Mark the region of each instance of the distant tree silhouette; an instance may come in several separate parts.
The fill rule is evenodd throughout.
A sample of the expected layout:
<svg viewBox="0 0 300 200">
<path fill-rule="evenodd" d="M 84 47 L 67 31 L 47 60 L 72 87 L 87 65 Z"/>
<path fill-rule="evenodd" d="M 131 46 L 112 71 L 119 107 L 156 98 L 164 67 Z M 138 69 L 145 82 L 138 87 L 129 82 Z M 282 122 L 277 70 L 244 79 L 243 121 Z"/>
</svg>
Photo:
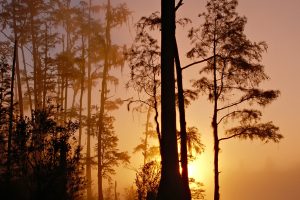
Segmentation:
<svg viewBox="0 0 300 200">
<path fill-rule="evenodd" d="M 137 199 L 136 192 L 136 191 L 133 185 L 129 187 L 127 187 L 124 189 L 124 193 L 123 197 L 124 195 L 124 200 L 135 200 Z"/>
<path fill-rule="evenodd" d="M 150 161 L 142 166 L 136 174 L 135 183 L 135 184 L 137 188 L 138 200 L 145 200 L 156 199 L 159 184 L 160 178 L 160 165 L 158 162 L 154 161 Z"/>
<path fill-rule="evenodd" d="M 53 119 L 53 110 L 50 106 L 48 110 L 40 111 L 35 111 L 31 118 L 20 118 L 16 121 L 12 137 L 11 164 L 11 178 L 8 184 L 4 184 L 4 180 L 1 179 L 1 188 L 7 188 L 1 192 L 1 199 L 14 199 L 13 188 L 17 186 L 16 199 L 80 199 L 84 185 L 84 181 L 79 163 L 80 161 L 80 150 L 77 146 L 72 136 L 78 128 L 78 124 L 70 122 L 64 126 L 59 126 Z M 6 170 L 1 170 L 1 178 Z"/>
<path fill-rule="evenodd" d="M 159 45 L 157 44 L 157 40 L 152 37 L 147 31 L 158 24 L 150 21 L 158 18 L 155 12 L 150 17 L 142 17 L 136 24 L 136 35 L 134 43 L 126 52 L 126 56 L 131 72 L 131 77 L 127 84 L 127 88 L 133 88 L 133 90 L 137 92 L 139 98 L 133 99 L 129 99 L 128 111 L 133 103 L 138 105 L 132 109 L 139 112 L 147 112 L 144 136 L 139 145 L 135 147 L 134 152 L 142 151 L 144 159 L 144 165 L 150 161 L 151 157 L 155 156 L 155 154 L 160 152 L 160 147 L 153 146 L 149 147 L 149 138 L 157 138 L 160 144 L 160 127 L 158 119 L 159 115 L 159 107 L 160 97 L 159 93 L 160 89 L 160 79 L 159 75 L 160 71 L 160 65 L 159 61 L 160 55 Z M 154 114 L 155 112 L 153 119 L 155 123 L 155 130 L 151 130 L 152 125 L 151 120 L 151 113 L 154 109 Z"/>
<path fill-rule="evenodd" d="M 9 175 L 6 170 L 10 170 L 10 166 L 8 166 L 9 163 L 7 162 L 8 158 L 8 147 L 7 143 L 8 135 L 13 133 L 12 132 L 12 127 L 10 130 L 9 125 L 10 127 L 11 109 L 10 105 L 11 103 L 11 73 L 10 73 L 12 66 L 8 64 L 5 55 L 1 55 L 0 66 L 1 75 L 0 80 L 0 155 L 1 159 L 0 164 L 0 170 L 1 174 L 7 178 L 10 178 L 6 176 Z"/>
<path fill-rule="evenodd" d="M 270 103 L 278 97 L 280 91 L 274 90 L 262 90 L 258 88 L 260 83 L 268 78 L 264 71 L 264 67 L 260 63 L 264 51 L 267 47 L 266 42 L 251 42 L 244 33 L 246 21 L 246 17 L 240 17 L 236 11 L 237 4 L 237 0 L 209 0 L 206 5 L 207 11 L 199 16 L 204 18 L 204 24 L 199 28 L 192 28 L 188 34 L 194 46 L 187 55 L 192 58 L 207 57 L 207 65 L 200 70 L 201 79 L 194 81 L 194 85 L 199 92 L 208 95 L 208 99 L 214 104 L 214 109 L 212 123 L 214 142 L 214 166 L 215 180 L 214 200 L 220 200 L 219 187 L 219 158 L 220 142 L 231 138 L 250 139 L 260 139 L 265 142 L 270 141 L 278 142 L 283 137 L 278 132 L 279 128 L 275 126 L 272 122 L 263 123 L 259 123 L 262 113 L 254 108 L 246 108 L 254 104 L 261 106 L 265 106 Z M 238 121 L 239 125 L 230 127 L 225 132 L 226 136 L 220 138 L 218 128 L 221 123 L 229 120 Z"/>
<path fill-rule="evenodd" d="M 104 42 L 104 60 L 102 76 L 100 107 L 99 113 L 98 130 L 98 149 L 97 153 L 98 157 L 98 199 L 103 200 L 103 192 L 102 179 L 104 175 L 105 166 L 104 164 L 106 161 L 103 160 L 106 149 L 103 147 L 107 141 L 103 138 L 105 134 L 105 116 L 108 97 L 107 96 L 109 91 L 107 85 L 110 80 L 109 71 L 112 67 L 122 66 L 124 61 L 118 55 L 122 55 L 120 49 L 117 45 L 113 45 L 111 39 L 111 29 L 121 25 L 127 21 L 128 16 L 130 13 L 127 8 L 126 4 L 122 4 L 116 7 L 111 6 L 110 0 L 108 0 L 105 6 L 106 12 L 106 18 Z M 117 156 L 116 161 L 110 160 L 112 164 L 119 160 L 124 159 L 124 161 L 129 162 L 129 158 L 128 155 L 122 154 L 123 158 Z M 112 148 L 116 148 L 114 145 L 110 147 Z M 105 164 L 109 166 L 109 163 Z M 109 146 L 105 147 L 110 148 Z"/>
<path fill-rule="evenodd" d="M 127 152 L 123 152 L 119 151 L 118 146 L 118 138 L 115 133 L 113 125 L 114 120 L 115 120 L 112 116 L 108 116 L 106 113 L 103 117 L 104 121 L 102 133 L 101 135 L 97 135 L 97 137 L 101 137 L 101 143 L 102 141 L 101 147 L 99 152 L 99 146 L 96 146 L 96 153 L 100 153 L 101 160 L 96 161 L 101 163 L 96 165 L 102 167 L 99 169 L 101 181 L 100 183 L 103 182 L 103 179 L 112 180 L 111 176 L 115 174 L 115 167 L 117 167 L 121 164 L 128 164 L 130 158 Z M 103 194 L 103 184 L 101 188 L 102 196 Z M 98 154 L 97 157 L 99 157 Z"/>
<path fill-rule="evenodd" d="M 150 147 L 151 142 L 151 138 L 156 139 L 157 139 L 158 134 L 157 133 L 153 128 L 152 124 L 150 122 L 151 109 L 150 106 L 147 112 L 147 117 L 145 127 L 145 132 L 143 132 L 144 137 L 139 139 L 141 143 L 137 145 L 134 149 L 133 153 L 142 152 L 143 158 L 143 165 L 144 165 L 154 159 L 155 159 L 156 156 L 159 156 L 160 151 L 159 150 L 159 146 L 155 145 L 151 145 Z"/>
</svg>

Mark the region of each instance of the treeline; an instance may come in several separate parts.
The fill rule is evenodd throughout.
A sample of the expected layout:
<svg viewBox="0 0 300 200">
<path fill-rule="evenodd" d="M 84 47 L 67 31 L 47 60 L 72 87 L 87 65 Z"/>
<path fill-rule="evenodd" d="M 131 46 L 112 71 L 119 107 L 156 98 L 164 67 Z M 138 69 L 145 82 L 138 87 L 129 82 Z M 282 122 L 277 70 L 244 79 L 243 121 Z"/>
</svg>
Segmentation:
<svg viewBox="0 0 300 200">
<path fill-rule="evenodd" d="M 221 142 L 234 138 L 279 142 L 282 137 L 277 126 L 270 122 L 261 122 L 262 113 L 257 107 L 268 105 L 280 95 L 278 90 L 262 90 L 259 85 L 268 78 L 261 63 L 263 54 L 267 48 L 266 42 L 253 42 L 248 39 L 244 32 L 247 19 L 236 12 L 238 0 L 208 0 L 206 6 L 206 11 L 199 15 L 201 24 L 188 30 L 186 39 L 190 41 L 190 50 L 184 53 L 192 62 L 184 66 L 181 62 L 181 39 L 176 38 L 176 27 L 191 25 L 191 19 L 177 16 L 177 12 L 183 5 L 184 1 L 162 1 L 162 13 L 156 12 L 147 17 L 142 17 L 136 24 L 136 37 L 130 48 L 114 43 L 110 33 L 115 29 L 127 23 L 131 13 L 125 4 L 114 5 L 108 0 L 102 3 L 92 1 L 50 0 L 3 0 L 1 4 L 0 22 L 1 26 L 0 52 L 1 56 L 0 109 L 0 152 L 1 194 L 8 195 L 8 199 L 105 199 L 119 199 L 115 183 L 114 196 L 112 190 L 112 176 L 116 173 L 115 168 L 121 164 L 129 164 L 129 153 L 118 150 L 118 138 L 114 129 L 114 118 L 110 111 L 117 109 L 125 102 L 129 108 L 147 115 L 144 135 L 134 152 L 143 152 L 143 165 L 136 173 L 136 191 L 132 188 L 128 190 L 127 199 L 202 199 L 204 193 L 201 184 L 189 178 L 188 165 L 204 148 L 197 128 L 188 126 L 185 109 L 201 95 L 207 98 L 213 105 L 212 125 L 214 146 L 214 199 L 219 200 L 219 154 Z M 111 69 L 122 69 L 125 65 L 129 66 L 130 76 L 126 87 L 135 91 L 137 96 L 126 100 L 114 98 L 110 88 L 119 84 L 118 78 L 112 75 Z M 192 67 L 200 69 L 198 80 L 192 80 L 192 88 L 184 88 L 184 71 Z M 93 191 L 92 167 L 97 167 L 97 192 Z M 103 180 L 108 180 L 110 184 L 109 195 L 104 195 Z M 227 124 L 224 134 L 220 133 L 219 126 Z M 161 31 L 161 45 L 155 36 Z M 157 145 L 152 145 L 153 139 L 157 141 Z M 177 111 L 179 119 L 175 120 Z"/>
<path fill-rule="evenodd" d="M 105 2 L 59 0 L 35 0 L 31 1 L 10 0 L 1 2 L 1 106 L 1 185 L 21 184 L 25 194 L 24 199 L 75 199 L 87 192 L 84 196 L 88 199 L 95 198 L 92 189 L 92 167 L 97 165 L 98 173 L 97 180 L 99 199 L 103 199 L 102 184 L 103 179 L 110 179 L 115 172 L 114 168 L 120 164 L 129 162 L 129 154 L 118 150 L 118 140 L 113 124 L 115 119 L 109 112 L 117 108 L 123 103 L 119 100 L 109 97 L 109 85 L 118 85 L 118 79 L 110 74 L 111 68 L 122 68 L 124 64 L 123 47 L 113 43 L 111 39 L 111 30 L 126 23 L 130 13 L 125 3 L 112 6 L 109 0 Z M 99 100 L 95 100 L 91 92 L 99 91 Z M 97 138 L 96 145 L 92 142 L 92 138 Z M 72 142 L 75 135 L 77 142 Z M 13 195 L 13 190 L 6 194 Z"/>
</svg>

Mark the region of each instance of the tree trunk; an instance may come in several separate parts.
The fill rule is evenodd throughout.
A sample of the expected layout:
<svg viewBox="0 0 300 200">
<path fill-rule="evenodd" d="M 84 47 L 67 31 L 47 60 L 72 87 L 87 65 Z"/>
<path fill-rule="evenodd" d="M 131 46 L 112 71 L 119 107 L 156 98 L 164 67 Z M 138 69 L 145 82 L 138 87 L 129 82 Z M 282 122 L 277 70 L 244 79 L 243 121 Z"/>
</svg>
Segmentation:
<svg viewBox="0 0 300 200">
<path fill-rule="evenodd" d="M 17 46 L 15 58 L 16 59 L 15 62 L 16 67 L 15 69 L 17 81 L 17 82 L 18 100 L 20 116 L 23 117 L 23 101 L 21 81 L 20 75 L 19 58 L 18 50 L 18 46 Z M 13 25 L 15 41 L 18 41 L 18 34 L 16 18 L 16 13 L 15 6 L 16 2 L 14 0 L 12 1 L 13 5 Z"/>
<path fill-rule="evenodd" d="M 110 10 L 110 0 L 108 0 L 107 3 L 106 24 L 106 29 L 105 36 L 106 40 L 105 45 L 105 56 L 103 74 L 102 82 L 101 95 L 100 103 L 99 120 L 98 142 L 98 200 L 103 200 L 103 192 L 102 183 L 102 154 L 102 137 L 104 125 L 104 109 L 106 99 L 107 89 L 107 79 L 109 67 L 109 56 L 111 43 L 110 32 L 111 11 Z"/>
<path fill-rule="evenodd" d="M 85 48 L 84 41 L 84 37 L 83 34 L 81 39 L 82 41 L 82 53 L 81 57 L 82 61 L 81 66 L 81 86 L 80 91 L 79 114 L 79 121 L 80 125 L 79 130 L 79 146 L 81 146 L 82 130 L 82 117 L 83 101 L 84 86 L 85 76 Z"/>
<path fill-rule="evenodd" d="M 43 82 L 43 90 L 42 95 L 43 93 L 42 108 L 45 109 L 46 107 L 46 103 L 47 87 L 47 71 L 48 65 L 47 67 L 48 59 L 48 27 L 47 23 L 45 23 L 46 27 L 45 34 L 45 48 L 44 57 L 45 61 L 44 65 Z"/>
<path fill-rule="evenodd" d="M 11 93 L 10 104 L 9 123 L 8 139 L 7 160 L 7 182 L 9 183 L 11 176 L 11 157 L 12 141 L 13 125 L 13 121 L 14 101 L 13 103 L 14 95 L 14 90 L 15 72 L 16 58 L 17 54 L 18 44 L 17 38 L 15 38 L 14 51 L 12 68 L 11 83 Z"/>
<path fill-rule="evenodd" d="M 67 105 L 68 91 L 68 78 L 66 75 L 65 80 L 65 88 L 64 103 L 64 122 L 68 121 L 67 120 L 67 107 L 68 103 Z"/>
<path fill-rule="evenodd" d="M 175 48 L 175 0 L 161 0 L 161 17 L 162 21 L 161 28 L 161 95 L 161 123 L 162 127 L 161 136 L 161 164 L 162 164 L 160 185 L 159 185 L 157 200 L 184 200 L 183 191 L 183 185 L 179 170 L 178 149 L 177 143 L 176 128 L 175 87 L 174 62 Z"/>
<path fill-rule="evenodd" d="M 144 145 L 144 153 L 143 151 L 144 160 L 143 164 L 145 165 L 147 163 L 148 159 L 148 137 L 149 127 L 150 119 L 151 111 L 151 107 L 149 106 L 148 108 L 146 122 L 145 136 Z"/>
<path fill-rule="evenodd" d="M 24 48 L 22 43 L 21 45 L 22 59 L 23 61 L 24 73 L 26 84 L 28 96 L 29 104 L 30 111 L 31 115 L 33 111 L 32 99 L 31 90 L 29 82 L 29 79 L 27 73 L 26 61 L 24 53 Z"/>
<path fill-rule="evenodd" d="M 115 181 L 114 194 L 115 197 L 114 200 L 118 200 L 117 189 L 117 181 Z"/>
<path fill-rule="evenodd" d="M 177 77 L 178 97 L 178 103 L 180 122 L 180 143 L 181 151 L 180 149 L 181 157 L 180 155 L 181 165 L 181 171 L 182 169 L 181 175 L 183 183 L 184 191 L 184 199 L 190 200 L 191 198 L 191 192 L 189 186 L 188 165 L 187 144 L 187 138 L 186 125 L 185 114 L 184 95 L 182 79 L 182 73 L 180 61 L 178 48 L 176 38 L 175 39 L 175 58 Z"/>
<path fill-rule="evenodd" d="M 216 33 L 214 33 L 213 56 L 214 54 L 213 63 L 213 70 L 214 88 L 214 92 L 213 90 L 214 96 L 214 112 L 212 122 L 213 131 L 214 141 L 214 183 L 215 181 L 214 188 L 214 200 L 218 200 L 220 199 L 219 188 L 219 169 L 218 165 L 219 149 L 218 129 L 217 119 L 218 105 L 218 95 L 217 76 L 217 72 L 216 53 L 216 44 L 217 46 L 216 37 Z M 216 19 L 215 22 L 216 24 Z"/>
<path fill-rule="evenodd" d="M 89 0 L 89 24 L 88 43 L 88 88 L 88 92 L 87 119 L 87 140 L 86 167 L 87 190 L 87 199 L 90 200 L 92 199 L 91 174 L 91 152 L 90 154 L 91 146 L 90 142 L 91 138 L 91 94 L 92 90 L 91 71 L 91 48 L 90 50 L 91 42 L 90 36 L 91 26 L 91 0 Z"/>
<path fill-rule="evenodd" d="M 38 64 L 38 55 L 36 40 L 36 36 L 34 24 L 34 6 L 32 2 L 30 1 L 29 0 L 30 14 L 30 27 L 32 48 L 33 60 L 33 74 L 34 88 L 33 93 L 34 91 L 34 109 L 36 110 L 40 108 L 40 101 L 42 99 L 38 97 L 40 97 L 40 87 L 39 87 L 41 83 L 39 80 L 40 80 L 40 72 Z"/>
</svg>

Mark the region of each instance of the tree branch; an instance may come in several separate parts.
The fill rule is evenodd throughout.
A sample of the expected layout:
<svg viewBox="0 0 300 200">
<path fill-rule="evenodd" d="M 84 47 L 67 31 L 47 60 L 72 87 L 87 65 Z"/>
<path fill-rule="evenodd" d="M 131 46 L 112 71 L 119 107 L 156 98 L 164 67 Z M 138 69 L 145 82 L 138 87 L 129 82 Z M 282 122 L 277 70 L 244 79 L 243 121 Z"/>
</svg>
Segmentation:
<svg viewBox="0 0 300 200">
<path fill-rule="evenodd" d="M 213 58 L 215 56 L 210 56 L 212 57 L 209 57 L 205 59 L 198 61 L 192 63 L 185 66 L 180 69 L 183 70 L 192 66 L 198 64 L 205 62 Z"/>
<path fill-rule="evenodd" d="M 217 124 L 219 125 L 222 121 L 223 120 L 231 115 L 235 114 L 236 113 L 243 112 L 241 111 L 234 111 L 232 112 L 231 112 L 227 114 L 222 117 L 221 118 L 218 122 Z"/>
<path fill-rule="evenodd" d="M 223 140 L 227 140 L 233 138 L 244 134 L 244 132 L 236 134 L 226 137 L 225 137 L 218 139 L 219 142 Z"/>
<path fill-rule="evenodd" d="M 243 103 L 243 102 L 248 100 L 252 98 L 253 97 L 247 97 L 249 98 L 242 99 L 239 101 L 231 104 L 227 106 L 225 106 L 221 108 L 217 109 L 217 111 L 219 111 L 232 107 L 240 104 Z"/>
<path fill-rule="evenodd" d="M 180 0 L 176 6 L 175 9 L 175 13 L 183 4 L 183 0 Z"/>
</svg>

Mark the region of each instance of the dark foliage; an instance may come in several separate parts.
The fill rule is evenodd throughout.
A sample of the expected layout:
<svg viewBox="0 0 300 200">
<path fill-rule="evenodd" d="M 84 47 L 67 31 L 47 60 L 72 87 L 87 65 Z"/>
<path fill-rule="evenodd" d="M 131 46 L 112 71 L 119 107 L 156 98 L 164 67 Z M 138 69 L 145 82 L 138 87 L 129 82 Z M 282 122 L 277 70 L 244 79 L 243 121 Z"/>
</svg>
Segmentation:
<svg viewBox="0 0 300 200">
<path fill-rule="evenodd" d="M 78 123 L 70 122 L 64 125 L 59 125 L 54 119 L 53 107 L 50 107 L 46 110 L 34 112 L 31 118 L 26 117 L 18 119 L 15 124 L 12 139 L 12 163 L 9 182 L 2 178 L 6 171 L 1 166 L 1 199 L 78 199 L 81 197 L 84 184 L 80 162 L 80 147 L 77 146 L 73 135 L 78 128 Z M 5 144 L 1 144 L 1 149 L 6 149 Z M 5 161 L 5 157 L 1 157 L 1 163 Z"/>
</svg>

